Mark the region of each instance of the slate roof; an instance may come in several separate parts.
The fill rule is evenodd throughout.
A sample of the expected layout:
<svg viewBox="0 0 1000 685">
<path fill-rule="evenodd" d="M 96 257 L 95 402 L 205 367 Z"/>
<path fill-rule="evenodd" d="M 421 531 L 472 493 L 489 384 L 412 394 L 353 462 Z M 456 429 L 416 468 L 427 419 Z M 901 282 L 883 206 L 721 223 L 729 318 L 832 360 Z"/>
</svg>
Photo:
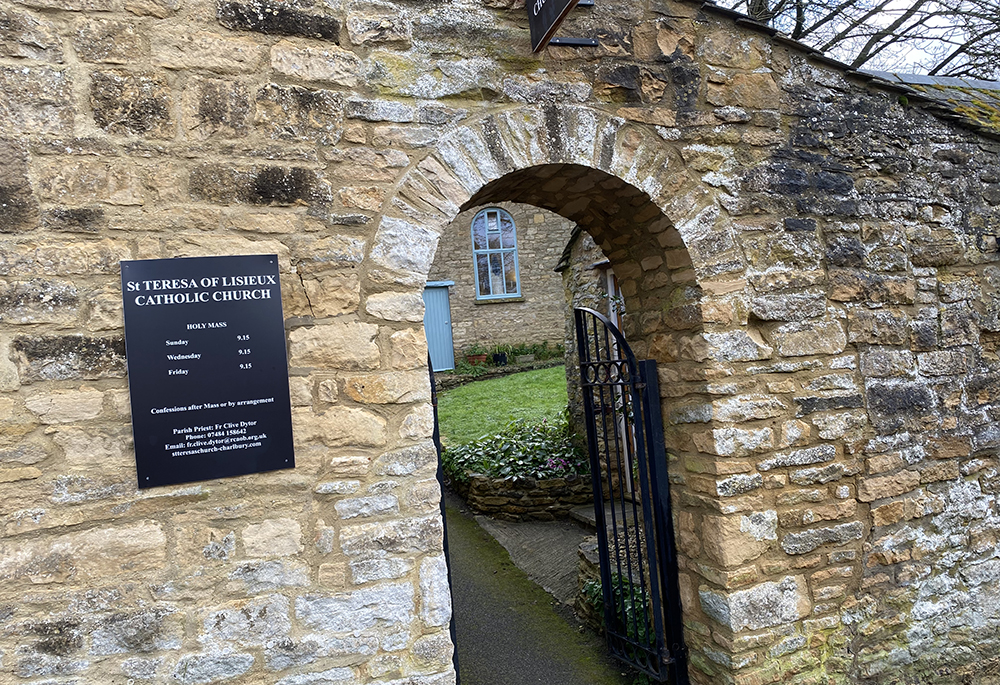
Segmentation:
<svg viewBox="0 0 1000 685">
<path fill-rule="evenodd" d="M 769 36 L 776 42 L 806 55 L 809 60 L 840 70 L 847 76 L 861 80 L 876 88 L 903 96 L 911 104 L 927 110 L 936 116 L 971 129 L 989 138 L 1000 140 L 1000 82 L 982 80 L 858 70 L 826 55 L 806 44 L 789 38 L 772 27 L 757 21 L 741 13 L 706 0 L 686 0 L 708 13 L 729 18 L 738 25 Z"/>
</svg>

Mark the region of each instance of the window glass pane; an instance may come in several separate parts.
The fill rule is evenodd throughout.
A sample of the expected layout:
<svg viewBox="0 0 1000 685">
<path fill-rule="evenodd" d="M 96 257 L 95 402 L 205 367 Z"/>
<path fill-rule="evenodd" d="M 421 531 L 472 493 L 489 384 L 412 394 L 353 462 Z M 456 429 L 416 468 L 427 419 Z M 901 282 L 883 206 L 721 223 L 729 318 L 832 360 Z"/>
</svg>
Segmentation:
<svg viewBox="0 0 1000 685">
<path fill-rule="evenodd" d="M 472 220 L 471 230 L 473 242 L 478 297 L 487 298 L 518 294 L 519 288 L 517 269 L 516 234 L 515 222 L 507 212 L 497 209 L 482 210 Z"/>
<path fill-rule="evenodd" d="M 474 218 L 472 226 L 473 242 L 474 249 L 486 249 L 487 245 L 486 234 L 486 224 L 485 215 L 479 214 Z"/>
<path fill-rule="evenodd" d="M 512 250 L 503 254 L 504 259 L 506 291 L 507 294 L 517 294 L 517 288 L 516 259 L 515 254 Z"/>
<path fill-rule="evenodd" d="M 505 294 L 503 262 L 502 253 L 491 253 L 489 256 L 490 261 L 491 291 L 494 294 Z"/>
<path fill-rule="evenodd" d="M 500 218 L 502 245 L 503 248 L 515 248 L 515 227 L 512 218 L 506 214 L 502 214 Z"/>
<path fill-rule="evenodd" d="M 491 249 L 497 249 L 501 247 L 501 240 L 499 219 L 500 213 L 493 211 L 489 211 L 485 213 L 487 225 L 488 234 L 488 247 Z"/>
<path fill-rule="evenodd" d="M 479 292 L 481 296 L 488 296 L 492 294 L 491 286 L 489 263 L 488 255 L 482 254 L 476 255 L 477 271 L 477 275 L 479 287 Z"/>
</svg>

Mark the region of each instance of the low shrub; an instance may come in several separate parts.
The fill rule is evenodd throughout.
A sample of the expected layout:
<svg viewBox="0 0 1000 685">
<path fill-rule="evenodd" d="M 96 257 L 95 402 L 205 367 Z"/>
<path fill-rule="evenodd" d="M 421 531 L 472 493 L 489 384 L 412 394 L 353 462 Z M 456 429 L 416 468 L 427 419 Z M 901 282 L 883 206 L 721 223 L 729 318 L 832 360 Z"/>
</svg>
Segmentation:
<svg viewBox="0 0 1000 685">
<path fill-rule="evenodd" d="M 615 572 L 612 576 L 612 601 L 616 609 L 619 632 L 623 626 L 627 637 L 644 646 L 650 644 L 653 639 L 649 618 L 649 603 L 645 589 Z M 602 583 L 599 579 L 588 581 L 582 588 L 583 595 L 594 611 L 600 616 L 603 624 L 605 615 Z"/>
<path fill-rule="evenodd" d="M 543 342 L 530 344 L 524 343 L 509 346 L 509 355 L 515 359 L 519 356 L 528 355 L 534 355 L 536 361 L 543 361 L 554 358 L 564 358 L 565 354 L 565 347 L 560 343 L 551 346 L 547 340 Z"/>
<path fill-rule="evenodd" d="M 479 377 L 489 373 L 488 367 L 485 365 L 474 365 L 469 363 L 465 358 L 455 360 L 455 368 L 447 373 L 451 373 L 463 375 L 468 375 L 474 377 Z"/>
<path fill-rule="evenodd" d="M 479 342 L 475 342 L 469 347 L 465 349 L 463 353 L 467 356 L 486 355 L 490 354 L 490 348 L 483 343 Z"/>
<path fill-rule="evenodd" d="M 497 478 L 520 477 L 540 479 L 557 478 L 589 473 L 589 464 L 585 455 L 575 444 L 564 412 L 562 417 L 551 421 L 529 422 L 519 419 L 507 423 L 500 433 L 483 437 L 460 446 L 446 448 L 442 456 L 442 465 L 447 475 L 458 482 L 465 483 L 469 471 Z"/>
</svg>

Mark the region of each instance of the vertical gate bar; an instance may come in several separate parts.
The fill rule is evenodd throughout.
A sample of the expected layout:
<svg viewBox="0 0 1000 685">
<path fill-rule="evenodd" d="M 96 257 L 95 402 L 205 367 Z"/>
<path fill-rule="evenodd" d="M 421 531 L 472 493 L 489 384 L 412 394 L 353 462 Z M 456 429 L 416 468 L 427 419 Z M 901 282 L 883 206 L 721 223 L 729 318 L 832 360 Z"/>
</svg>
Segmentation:
<svg viewBox="0 0 1000 685">
<path fill-rule="evenodd" d="M 660 396 L 655 360 L 645 360 L 638 363 L 644 368 L 644 376 L 647 380 L 645 390 L 650 406 L 655 406 L 656 410 L 648 412 L 647 424 L 650 438 L 650 475 L 653 481 L 656 494 L 654 500 L 657 506 L 656 516 L 659 522 L 658 538 L 664 543 L 660 546 L 664 593 L 664 605 L 667 623 L 669 651 L 673 661 L 672 668 L 675 684 L 688 685 L 687 650 L 683 636 L 683 616 L 679 590 L 678 567 L 672 516 L 672 506 L 662 418 L 659 401 Z"/>
<path fill-rule="evenodd" d="M 646 529 L 646 549 L 650 574 L 650 597 L 657 648 L 656 660 L 658 671 L 662 670 L 663 647 L 666 643 L 662 615 L 662 597 L 660 591 L 661 577 L 657 562 L 657 530 L 654 520 L 655 495 L 650 482 L 650 461 L 648 457 L 650 448 L 650 435 L 645 426 L 649 413 L 644 391 L 648 382 L 645 374 L 637 370 L 638 377 L 634 381 L 631 389 L 633 397 L 634 411 L 634 426 L 639 463 L 639 474 L 642 492 L 648 496 L 642 507 L 643 518 Z M 643 368 L 637 363 L 637 369 Z"/>
<path fill-rule="evenodd" d="M 622 608 L 622 622 L 625 633 L 624 638 L 628 642 L 628 613 L 626 609 L 625 586 L 623 580 L 628 580 L 629 599 L 634 607 L 631 552 L 632 547 L 628 527 L 627 508 L 624 497 L 624 485 L 626 481 L 622 473 L 622 457 L 629 459 L 629 447 L 622 442 L 620 435 L 616 392 L 609 373 L 607 379 L 607 391 L 610 396 L 611 420 L 615 459 L 613 467 L 610 460 L 608 461 L 609 481 L 613 480 L 610 472 L 614 468 L 618 473 L 618 491 L 616 496 L 612 485 L 611 495 L 613 520 L 618 503 L 614 500 L 619 500 L 621 507 L 622 527 L 621 536 L 624 542 L 627 575 L 624 579 L 620 571 L 621 563 L 621 554 L 618 548 L 619 531 L 615 524 L 614 531 L 619 570 L 619 582 L 622 583 L 620 594 Z M 615 353 L 611 343 L 610 330 L 605 326 L 603 330 L 606 355 L 608 362 L 607 368 L 610 369 L 614 361 Z M 634 634 L 638 636 L 638 629 L 635 623 L 635 611 L 632 614 Z M 605 431 L 607 436 L 607 412 L 603 412 Z"/>
<path fill-rule="evenodd" d="M 611 518 L 610 535 L 614 545 L 614 557 L 619 585 L 617 593 L 613 576 L 611 583 L 612 596 L 616 598 L 615 606 L 616 613 L 612 620 L 606 624 L 606 631 L 613 632 L 624 643 L 628 642 L 626 600 L 621 582 L 624 577 L 622 566 L 623 543 L 626 569 L 629 563 L 628 537 L 619 535 L 618 512 L 615 501 L 616 496 L 615 491 L 613 464 L 617 464 L 620 471 L 619 444 L 617 437 L 617 421 L 614 415 L 615 401 L 613 388 L 605 382 L 600 382 L 599 370 L 595 379 L 601 399 L 601 423 L 605 460 L 607 467 L 608 490 Z M 597 359 L 601 360 L 601 338 L 597 328 L 598 320 L 592 316 L 594 322 L 595 348 L 598 352 Z M 610 360 L 612 352 L 607 335 L 607 329 L 604 327 L 604 359 Z M 608 406 L 612 411 L 612 428 L 610 434 L 608 428 Z M 621 478 L 619 473 L 619 492 L 621 487 Z M 620 634 L 619 625 L 625 634 Z M 623 522 L 627 530 L 627 520 Z M 624 518 L 624 510 L 621 513 Z"/>
<path fill-rule="evenodd" d="M 645 616 L 636 611 L 637 600 L 646 598 L 646 579 L 643 560 L 643 550 L 639 540 L 638 524 L 640 520 L 634 496 L 631 497 L 632 519 L 635 530 L 630 531 L 625 488 L 631 480 L 631 470 L 635 462 L 634 426 L 635 406 L 632 387 L 636 374 L 632 361 L 612 337 L 612 329 L 605 325 L 603 329 L 604 348 L 609 367 L 618 368 L 618 381 L 613 381 L 610 372 L 607 378 L 607 391 L 610 400 L 611 420 L 615 461 L 608 460 L 609 481 L 611 489 L 612 513 L 613 521 L 620 506 L 621 530 L 613 526 L 619 582 L 618 593 L 621 626 L 624 633 L 621 637 L 624 643 L 632 646 L 630 655 L 632 663 L 649 671 L 649 635 L 645 628 Z M 613 473 L 618 475 L 618 492 L 614 492 Z M 622 547 L 624 547 L 624 561 L 626 573 L 622 574 Z M 607 413 L 603 413 L 605 433 L 607 433 Z M 627 369 L 627 380 L 622 378 L 621 368 Z M 635 556 L 635 568 L 633 568 L 633 552 Z M 632 636 L 628 636 L 631 622 Z M 659 667 L 659 658 L 654 661 Z M 641 656 L 643 663 L 638 663 Z M 631 613 L 626 609 L 632 607 Z"/>
<path fill-rule="evenodd" d="M 587 313 L 577 308 L 575 312 L 577 335 L 577 344 L 581 374 L 581 387 L 584 403 L 584 413 L 590 457 L 592 487 L 595 505 L 595 521 L 597 526 L 599 555 L 601 559 L 607 559 L 609 554 L 603 499 L 600 462 L 597 445 L 596 424 L 593 405 L 593 388 L 588 386 L 587 373 L 588 365 L 591 361 L 587 328 Z M 602 592 L 605 620 L 605 626 L 613 626 L 611 576 L 609 565 L 603 562 L 599 567 L 602 585 Z M 610 647 L 610 637 L 608 633 L 608 643 Z"/>
<path fill-rule="evenodd" d="M 611 450 L 607 427 L 606 400 L 605 396 L 606 388 L 600 381 L 602 353 L 601 342 L 596 320 L 592 315 L 594 354 L 592 360 L 594 371 L 594 387 L 592 392 L 597 396 L 600 419 L 600 436 L 605 464 L 611 465 Z M 621 577 L 620 550 L 620 543 L 617 533 L 617 520 L 616 511 L 613 505 L 614 491 L 613 478 L 609 468 L 608 472 L 607 495 L 612 504 L 610 511 L 611 518 L 610 537 L 606 526 L 603 532 L 608 540 L 608 553 L 610 556 L 613 546 L 618 577 Z M 618 637 L 618 618 L 620 611 L 624 609 L 620 595 L 615 593 L 614 576 L 609 563 L 609 578 L 608 589 L 611 598 L 609 619 L 604 623 L 608 635 Z M 614 649 L 619 651 L 620 645 L 615 643 Z M 603 498 L 599 505 L 603 510 Z M 595 420 L 595 431 L 598 425 Z"/>
<path fill-rule="evenodd" d="M 609 536 L 609 555 L 613 544 L 615 574 L 611 575 L 609 584 L 614 612 L 604 626 L 609 638 L 616 638 L 613 650 L 629 661 L 627 615 L 627 603 L 630 598 L 625 596 L 622 580 L 627 577 L 631 579 L 630 564 L 630 548 L 627 533 L 623 535 L 619 528 L 619 512 L 616 501 L 614 474 L 617 468 L 619 475 L 619 493 L 621 488 L 620 459 L 620 443 L 617 437 L 617 419 L 614 413 L 616 400 L 613 387 L 607 382 L 609 378 L 601 379 L 601 368 L 607 369 L 613 351 L 606 327 L 602 327 L 604 334 L 603 339 L 598 327 L 599 319 L 592 315 L 595 355 L 595 387 L 600 399 L 600 424 L 607 479 L 607 490 L 611 520 L 610 532 L 605 527 L 605 534 Z M 612 417 L 610 430 L 607 409 L 611 409 Z M 627 520 L 622 520 L 622 524 L 627 528 Z M 622 569 L 623 557 L 626 568 Z M 624 516 L 624 507 L 620 513 Z"/>
<path fill-rule="evenodd" d="M 625 519 L 626 544 L 630 553 L 634 548 L 636 559 L 637 574 L 633 574 L 630 562 L 629 575 L 629 587 L 633 610 L 633 628 L 635 632 L 635 641 L 648 650 L 649 634 L 639 623 L 639 615 L 634 609 L 636 605 L 636 584 L 639 588 L 639 598 L 644 599 L 646 595 L 646 574 L 644 568 L 643 552 L 639 532 L 640 517 L 645 525 L 645 517 L 641 517 L 638 510 L 643 507 L 637 507 L 635 493 L 635 482 L 631 481 L 633 493 L 628 505 L 626 501 L 624 487 L 620 490 L 623 509 L 631 505 L 632 520 L 635 527 L 634 532 L 629 533 L 627 512 L 623 511 L 623 519 Z M 631 436 L 627 433 L 621 437 L 627 468 L 625 476 L 631 479 L 632 471 L 636 463 L 637 446 L 641 436 L 636 436 L 633 429 Z M 630 373 L 630 382 L 622 384 L 623 410 L 623 421 L 626 426 L 631 422 L 629 412 L 634 417 L 636 410 L 632 397 L 632 384 L 634 377 Z M 647 633 L 645 640 L 639 640 L 643 632 Z M 619 425 L 619 417 L 615 416 L 615 426 Z M 638 582 L 632 575 L 637 575 Z M 618 478 L 623 481 L 621 473 Z"/>
</svg>

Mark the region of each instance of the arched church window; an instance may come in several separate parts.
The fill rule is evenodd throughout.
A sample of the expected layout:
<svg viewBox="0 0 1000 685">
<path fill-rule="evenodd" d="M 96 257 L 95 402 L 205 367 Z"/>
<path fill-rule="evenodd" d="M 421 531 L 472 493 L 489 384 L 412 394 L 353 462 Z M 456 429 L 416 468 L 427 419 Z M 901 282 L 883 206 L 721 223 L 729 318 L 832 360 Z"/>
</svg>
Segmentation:
<svg viewBox="0 0 1000 685">
<path fill-rule="evenodd" d="M 472 221 L 471 228 L 476 281 L 476 297 L 481 300 L 514 297 L 520 296 L 515 224 L 511 214 L 499 208 L 487 208 L 476 214 Z"/>
</svg>

